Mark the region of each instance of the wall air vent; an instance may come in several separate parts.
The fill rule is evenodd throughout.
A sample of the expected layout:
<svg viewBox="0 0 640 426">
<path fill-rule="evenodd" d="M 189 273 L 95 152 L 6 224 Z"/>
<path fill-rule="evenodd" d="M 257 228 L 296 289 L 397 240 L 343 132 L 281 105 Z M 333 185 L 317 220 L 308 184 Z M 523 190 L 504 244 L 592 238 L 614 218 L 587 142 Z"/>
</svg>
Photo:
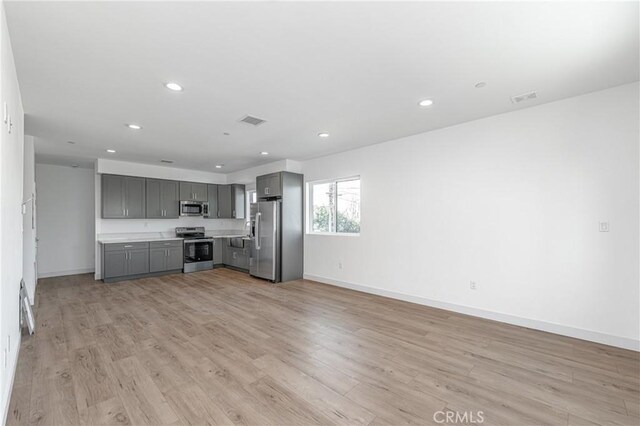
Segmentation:
<svg viewBox="0 0 640 426">
<path fill-rule="evenodd" d="M 171 160 L 161 159 L 160 162 L 168 164 L 171 164 L 175 161 Z"/>
<path fill-rule="evenodd" d="M 522 94 L 513 96 L 511 98 L 512 103 L 516 104 L 525 101 L 535 99 L 537 98 L 537 93 L 536 91 L 533 91 Z"/>
<path fill-rule="evenodd" d="M 259 126 L 267 121 L 256 117 L 255 117 L 248 115 L 247 115 L 242 118 L 238 121 L 240 122 L 248 124 L 255 126 Z"/>
</svg>

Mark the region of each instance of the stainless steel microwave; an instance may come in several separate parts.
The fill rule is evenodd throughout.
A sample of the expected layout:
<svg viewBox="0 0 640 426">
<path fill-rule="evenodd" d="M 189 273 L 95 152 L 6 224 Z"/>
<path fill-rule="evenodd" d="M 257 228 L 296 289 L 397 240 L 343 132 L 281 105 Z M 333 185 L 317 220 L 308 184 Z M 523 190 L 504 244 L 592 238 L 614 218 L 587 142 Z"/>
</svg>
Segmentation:
<svg viewBox="0 0 640 426">
<path fill-rule="evenodd" d="M 209 206 L 208 202 L 190 201 L 180 201 L 180 216 L 200 216 L 209 217 Z"/>
</svg>

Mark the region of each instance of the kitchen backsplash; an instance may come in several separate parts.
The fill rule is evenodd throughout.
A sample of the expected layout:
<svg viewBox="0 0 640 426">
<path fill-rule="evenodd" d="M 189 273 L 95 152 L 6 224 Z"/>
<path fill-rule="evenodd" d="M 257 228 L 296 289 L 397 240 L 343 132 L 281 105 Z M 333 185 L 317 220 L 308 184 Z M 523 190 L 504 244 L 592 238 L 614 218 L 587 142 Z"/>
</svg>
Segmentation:
<svg viewBox="0 0 640 426">
<path fill-rule="evenodd" d="M 176 219 L 96 219 L 96 234 L 119 233 L 125 233 L 130 232 L 134 233 L 151 232 L 173 232 L 176 227 L 204 226 L 206 230 L 234 230 L 243 229 L 245 224 L 246 220 L 242 219 L 206 219 L 199 217 L 183 217 Z"/>
</svg>

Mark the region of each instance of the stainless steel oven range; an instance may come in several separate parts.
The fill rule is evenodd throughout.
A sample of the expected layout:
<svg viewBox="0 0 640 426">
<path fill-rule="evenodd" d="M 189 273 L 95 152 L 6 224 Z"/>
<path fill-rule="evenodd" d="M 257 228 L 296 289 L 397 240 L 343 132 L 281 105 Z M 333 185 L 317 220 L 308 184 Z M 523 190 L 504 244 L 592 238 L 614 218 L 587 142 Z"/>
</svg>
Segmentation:
<svg viewBox="0 0 640 426">
<path fill-rule="evenodd" d="M 183 271 L 186 273 L 191 272 L 213 269 L 213 238 L 209 238 L 205 236 L 205 227 L 177 227 L 175 230 L 177 237 L 184 239 L 184 267 Z"/>
</svg>

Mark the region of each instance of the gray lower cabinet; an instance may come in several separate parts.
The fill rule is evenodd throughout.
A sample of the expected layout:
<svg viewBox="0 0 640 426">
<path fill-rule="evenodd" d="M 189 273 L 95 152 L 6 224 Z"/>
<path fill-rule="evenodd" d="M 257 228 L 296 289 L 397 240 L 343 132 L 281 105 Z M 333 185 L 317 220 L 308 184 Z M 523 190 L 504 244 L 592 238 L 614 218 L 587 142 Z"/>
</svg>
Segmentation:
<svg viewBox="0 0 640 426">
<path fill-rule="evenodd" d="M 140 249 L 138 250 L 132 250 L 128 251 L 129 257 L 127 264 L 127 275 L 137 275 L 144 274 L 149 272 L 149 249 Z"/>
<path fill-rule="evenodd" d="M 249 261 L 250 249 L 246 241 L 244 247 L 235 247 L 229 244 L 229 240 L 226 240 L 224 255 L 224 264 L 228 266 L 245 270 L 249 270 Z"/>
<path fill-rule="evenodd" d="M 127 268 L 128 256 L 127 252 L 123 250 L 119 251 L 106 251 L 105 249 L 103 257 L 103 278 L 107 279 L 110 278 L 125 276 L 127 275 Z"/>
<path fill-rule="evenodd" d="M 104 175 L 101 177 L 102 183 L 102 218 L 144 218 L 146 215 L 146 179 L 144 178 L 114 175 Z"/>
<path fill-rule="evenodd" d="M 146 218 L 179 218 L 179 185 L 177 181 L 173 181 L 157 179 L 146 179 Z"/>
<path fill-rule="evenodd" d="M 130 243 L 104 244 L 103 249 L 103 279 L 108 280 L 125 279 L 129 276 L 138 276 L 151 273 L 182 270 L 184 261 L 182 240 L 171 240 L 167 241 L 161 241 Z"/>
<path fill-rule="evenodd" d="M 186 182 L 180 182 L 180 201 L 208 201 L 208 192 L 206 183 Z"/>
<path fill-rule="evenodd" d="M 149 272 L 149 243 L 144 242 L 142 243 L 130 243 L 106 244 L 103 248 L 103 278 L 107 279 L 132 275 L 144 274 Z"/>
<path fill-rule="evenodd" d="M 224 264 L 224 248 L 226 239 L 220 238 L 214 238 L 213 241 L 213 265 L 220 265 Z"/>
<path fill-rule="evenodd" d="M 183 269 L 184 262 L 183 247 L 183 242 L 179 240 L 173 241 L 155 241 L 150 243 L 150 272 L 159 272 Z"/>
</svg>

